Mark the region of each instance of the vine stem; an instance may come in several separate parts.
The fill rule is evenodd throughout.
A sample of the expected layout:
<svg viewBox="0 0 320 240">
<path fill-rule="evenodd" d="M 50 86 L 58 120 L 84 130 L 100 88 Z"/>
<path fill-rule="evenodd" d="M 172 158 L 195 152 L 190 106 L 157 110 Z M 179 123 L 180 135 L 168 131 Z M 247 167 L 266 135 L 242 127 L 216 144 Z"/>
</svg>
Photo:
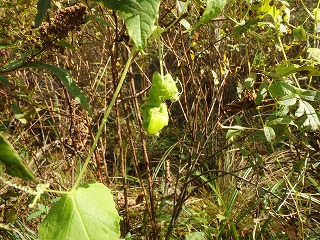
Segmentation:
<svg viewBox="0 0 320 240">
<path fill-rule="evenodd" d="M 138 49 L 134 48 L 131 52 L 127 61 L 116 89 L 114 93 L 110 103 L 107 108 L 105 113 L 98 130 L 96 134 L 95 138 L 88 155 L 83 166 L 83 167 L 80 172 L 74 185 L 71 190 L 71 191 L 76 189 L 79 185 L 81 180 L 92 157 L 95 149 L 99 140 L 99 139 L 106 124 L 112 108 L 115 103 L 116 100 L 122 87 L 124 81 L 130 66 L 133 58 Z"/>
</svg>

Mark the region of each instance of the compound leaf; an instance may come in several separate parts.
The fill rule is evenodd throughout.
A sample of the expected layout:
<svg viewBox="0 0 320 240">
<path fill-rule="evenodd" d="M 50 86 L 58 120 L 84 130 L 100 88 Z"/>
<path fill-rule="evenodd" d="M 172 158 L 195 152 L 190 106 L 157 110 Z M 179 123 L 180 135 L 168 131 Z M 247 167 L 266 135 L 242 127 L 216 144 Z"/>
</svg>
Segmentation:
<svg viewBox="0 0 320 240">
<path fill-rule="evenodd" d="M 111 191 L 101 183 L 89 183 L 80 187 L 75 190 L 71 190 L 68 194 L 64 196 L 56 203 L 53 206 L 44 220 L 39 227 L 39 239 L 44 240 L 112 240 L 120 238 L 120 231 L 119 224 L 120 218 L 116 209 Z"/>
</svg>

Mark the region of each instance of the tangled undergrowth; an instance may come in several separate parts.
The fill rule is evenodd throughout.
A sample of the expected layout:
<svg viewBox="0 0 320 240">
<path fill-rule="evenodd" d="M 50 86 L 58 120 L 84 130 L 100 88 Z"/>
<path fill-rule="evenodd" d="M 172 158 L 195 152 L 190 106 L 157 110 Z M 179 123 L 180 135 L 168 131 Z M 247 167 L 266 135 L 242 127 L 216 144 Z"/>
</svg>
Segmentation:
<svg viewBox="0 0 320 240">
<path fill-rule="evenodd" d="M 214 20 L 191 31 L 186 31 L 187 23 L 194 27 L 206 7 L 199 1 L 190 2 L 189 11 L 181 15 L 182 1 L 162 1 L 157 25 L 163 29 L 170 28 L 161 34 L 161 60 L 157 40 L 150 40 L 143 53 L 136 54 L 129 69 L 125 83 L 113 107 L 83 181 L 99 181 L 111 188 L 121 217 L 121 237 L 128 239 L 318 239 L 320 235 L 320 187 L 319 152 L 320 148 L 319 121 L 320 102 L 318 18 L 319 5 L 311 1 L 242 1 L 228 1 L 223 12 Z M 53 1 L 45 20 L 37 29 L 32 27 L 38 1 L 4 1 L 0 5 L 0 129 L 19 153 L 36 177 L 36 183 L 25 183 L 2 173 L 0 187 L 0 239 L 36 239 L 38 226 L 59 196 L 54 193 L 45 193 L 34 208 L 29 208 L 34 198 L 12 185 L 27 186 L 34 189 L 37 183 L 50 183 L 50 190 L 65 191 L 73 186 L 83 165 L 131 51 L 132 42 L 118 13 L 106 8 L 94 1 Z M 179 82 L 180 97 L 176 103 L 167 102 L 169 123 L 158 136 L 148 135 L 144 129 L 141 106 L 148 94 L 154 72 L 161 72 L 160 61 L 166 73 Z M 69 71 L 73 80 L 88 99 L 92 113 L 80 104 L 58 78 L 45 69 L 27 67 L 31 62 L 51 64 Z M 171 26 L 179 15 L 184 21 Z M 271 15 L 269 7 L 274 7 L 275 11 Z M 289 11 L 290 23 L 286 17 Z"/>
</svg>

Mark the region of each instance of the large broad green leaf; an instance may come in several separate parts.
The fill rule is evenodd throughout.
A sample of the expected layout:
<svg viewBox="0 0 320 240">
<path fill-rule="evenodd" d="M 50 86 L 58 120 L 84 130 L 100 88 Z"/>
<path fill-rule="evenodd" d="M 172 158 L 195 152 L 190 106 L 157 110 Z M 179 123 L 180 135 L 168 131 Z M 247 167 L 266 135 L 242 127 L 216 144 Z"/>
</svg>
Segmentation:
<svg viewBox="0 0 320 240">
<path fill-rule="evenodd" d="M 141 7 L 141 11 L 137 14 L 132 12 L 120 11 L 120 15 L 125 22 L 128 33 L 130 37 L 133 41 L 136 47 L 142 49 L 147 45 L 147 40 L 155 29 L 155 22 L 158 16 L 159 8 L 161 0 L 137 0 Z"/>
<path fill-rule="evenodd" d="M 0 165 L 5 165 L 6 169 L 6 171 L 9 175 L 19 177 L 25 180 L 32 180 L 34 177 L 25 164 L 23 163 L 18 154 L 14 149 L 10 143 L 0 134 Z"/>
<path fill-rule="evenodd" d="M 68 194 L 64 196 L 56 203 L 53 206 L 44 220 L 39 227 L 39 239 L 42 240 L 115 240 L 120 238 L 120 231 L 119 224 L 120 218 L 116 209 L 114 201 L 110 189 L 100 183 L 89 183 L 80 187 L 75 190 L 71 190 Z"/>
<path fill-rule="evenodd" d="M 133 14 L 139 14 L 141 10 L 141 7 L 139 3 L 135 0 L 96 0 L 96 1 L 101 3 L 103 6 L 112 10 L 118 10 L 122 12 L 125 12 Z"/>
<path fill-rule="evenodd" d="M 62 68 L 43 63 L 31 63 L 26 66 L 28 67 L 43 68 L 51 70 L 61 81 L 74 98 L 79 102 L 81 106 L 87 110 L 90 115 L 92 115 L 92 112 L 89 105 L 89 101 L 88 99 L 82 91 L 76 84 L 72 79 L 72 77 L 68 72 L 68 71 Z"/>
<path fill-rule="evenodd" d="M 35 27 L 39 27 L 41 24 L 46 15 L 47 11 L 50 7 L 50 0 L 38 0 L 37 7 L 37 13 L 35 19 Z"/>
<path fill-rule="evenodd" d="M 223 9 L 226 4 L 226 0 L 207 0 L 206 2 L 206 6 L 205 10 L 202 15 L 198 22 L 194 27 L 195 28 L 202 24 L 208 23 L 210 21 L 218 15 Z"/>
</svg>

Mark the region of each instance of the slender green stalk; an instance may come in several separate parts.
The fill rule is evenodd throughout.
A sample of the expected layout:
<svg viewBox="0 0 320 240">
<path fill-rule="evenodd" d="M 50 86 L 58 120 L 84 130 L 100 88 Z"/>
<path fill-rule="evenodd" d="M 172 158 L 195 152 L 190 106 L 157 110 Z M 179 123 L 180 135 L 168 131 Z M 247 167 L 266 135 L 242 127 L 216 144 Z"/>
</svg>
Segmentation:
<svg viewBox="0 0 320 240">
<path fill-rule="evenodd" d="M 97 132 L 89 153 L 82 168 L 74 185 L 71 190 L 75 190 L 78 187 L 83 176 L 85 172 L 89 162 L 93 154 L 106 123 L 112 108 L 117 98 L 122 86 L 133 58 L 138 49 L 134 48 L 131 52 L 121 76 L 120 80 L 110 103 L 105 113 L 101 123 Z"/>
</svg>

